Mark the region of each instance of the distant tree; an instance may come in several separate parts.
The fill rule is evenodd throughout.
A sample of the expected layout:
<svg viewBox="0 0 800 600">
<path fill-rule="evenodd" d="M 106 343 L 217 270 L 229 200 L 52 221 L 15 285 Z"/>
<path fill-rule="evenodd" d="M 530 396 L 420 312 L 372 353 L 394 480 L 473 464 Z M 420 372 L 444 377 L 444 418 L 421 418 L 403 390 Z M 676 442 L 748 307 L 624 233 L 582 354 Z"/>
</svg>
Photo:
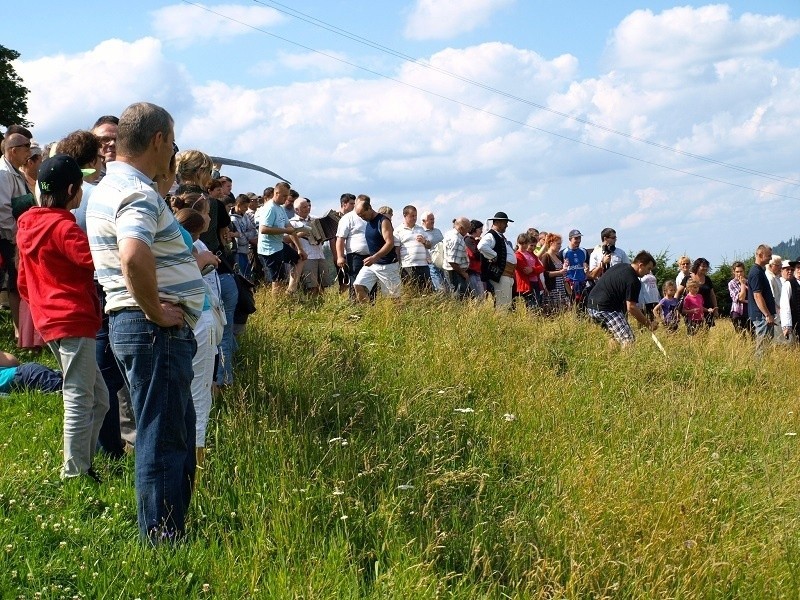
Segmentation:
<svg viewBox="0 0 800 600">
<path fill-rule="evenodd" d="M 28 127 L 33 125 L 25 118 L 28 112 L 27 99 L 28 89 L 22 85 L 22 80 L 17 74 L 11 62 L 20 56 L 18 52 L 0 45 L 0 125 L 7 127 L 13 124 L 18 124 Z"/>
</svg>

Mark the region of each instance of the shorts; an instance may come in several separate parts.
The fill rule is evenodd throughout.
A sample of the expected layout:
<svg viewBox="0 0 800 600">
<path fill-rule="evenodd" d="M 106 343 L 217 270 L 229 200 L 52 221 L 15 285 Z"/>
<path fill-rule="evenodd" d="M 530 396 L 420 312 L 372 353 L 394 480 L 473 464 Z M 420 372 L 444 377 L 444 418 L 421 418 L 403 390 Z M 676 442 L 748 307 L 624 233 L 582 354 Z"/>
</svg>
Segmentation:
<svg viewBox="0 0 800 600">
<path fill-rule="evenodd" d="M 627 318 L 627 314 L 619 311 L 602 311 L 591 308 L 586 309 L 591 318 L 605 329 L 621 344 L 629 343 L 634 341 L 634 335 Z"/>
<path fill-rule="evenodd" d="M 7 290 L 10 292 L 18 292 L 17 281 L 18 274 L 17 269 L 17 265 L 15 260 L 16 256 L 16 247 L 14 243 L 8 240 L 0 239 L 0 256 L 2 256 L 4 269 L 8 276 L 7 281 Z"/>
<path fill-rule="evenodd" d="M 283 262 L 288 263 L 292 265 L 296 265 L 300 260 L 300 255 L 297 251 L 294 246 L 284 243 L 282 252 L 283 254 Z"/>
<path fill-rule="evenodd" d="M 364 265 L 358 273 L 353 285 L 359 285 L 371 291 L 377 282 L 380 286 L 381 294 L 394 298 L 400 297 L 401 287 L 400 266 L 397 262 L 389 264 L 382 264 Z"/>
<path fill-rule="evenodd" d="M 270 255 L 259 255 L 264 271 L 268 276 L 270 282 L 275 282 L 286 281 L 287 275 L 284 266 L 284 256 L 283 249 Z"/>
<path fill-rule="evenodd" d="M 324 259 L 307 259 L 304 264 L 301 276 L 301 280 L 306 289 L 320 288 L 324 286 L 326 272 Z"/>
</svg>

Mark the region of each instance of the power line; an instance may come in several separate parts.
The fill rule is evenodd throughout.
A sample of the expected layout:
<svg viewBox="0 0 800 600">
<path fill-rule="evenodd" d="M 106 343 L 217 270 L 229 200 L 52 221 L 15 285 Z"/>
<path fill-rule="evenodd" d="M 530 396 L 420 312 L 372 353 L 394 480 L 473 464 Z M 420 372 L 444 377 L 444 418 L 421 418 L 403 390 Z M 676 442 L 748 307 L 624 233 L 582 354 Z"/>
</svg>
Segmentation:
<svg viewBox="0 0 800 600">
<path fill-rule="evenodd" d="M 800 200 L 800 198 L 764 189 L 756 188 L 696 173 L 634 156 L 541 128 L 518 120 L 444 95 L 421 87 L 352 62 L 340 57 L 316 49 L 285 37 L 244 22 L 197 3 L 187 0 L 182 0 L 184 3 L 279 40 L 376 76 L 455 104 L 533 130 L 638 162 L 698 178 L 746 190 L 777 197 L 795 200 Z"/>
<path fill-rule="evenodd" d="M 410 63 L 439 73 L 462 82 L 472 85 L 501 96 L 585 125 L 663 150 L 744 173 L 757 176 L 792 185 L 800 185 L 800 181 L 722 161 L 656 142 L 579 117 L 569 114 L 515 95 L 511 93 L 433 65 L 321 20 L 273 0 L 252 0 L 258 4 L 269 7 L 277 11 L 363 45 L 383 52 Z"/>
</svg>

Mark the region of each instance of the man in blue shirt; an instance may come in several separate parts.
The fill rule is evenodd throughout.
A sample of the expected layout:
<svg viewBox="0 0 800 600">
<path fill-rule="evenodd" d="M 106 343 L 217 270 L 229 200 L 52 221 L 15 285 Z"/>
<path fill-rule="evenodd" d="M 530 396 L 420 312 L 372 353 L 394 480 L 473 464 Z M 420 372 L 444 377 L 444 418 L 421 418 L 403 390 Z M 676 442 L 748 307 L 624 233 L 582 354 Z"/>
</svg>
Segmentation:
<svg viewBox="0 0 800 600">
<path fill-rule="evenodd" d="M 748 290 L 748 306 L 749 316 L 754 328 L 756 339 L 755 355 L 759 358 L 762 354 L 765 342 L 773 339 L 773 331 L 775 322 L 774 317 L 776 310 L 776 306 L 771 287 L 766 275 L 765 268 L 772 258 L 772 248 L 762 243 L 756 250 L 754 264 L 749 271 L 747 280 Z"/>
<path fill-rule="evenodd" d="M 563 260 L 566 271 L 565 277 L 569 280 L 572 288 L 572 299 L 576 304 L 582 302 L 584 289 L 586 285 L 588 256 L 585 250 L 580 247 L 582 238 L 582 234 L 578 229 L 574 229 L 569 232 L 569 247 L 563 253 Z"/>
</svg>

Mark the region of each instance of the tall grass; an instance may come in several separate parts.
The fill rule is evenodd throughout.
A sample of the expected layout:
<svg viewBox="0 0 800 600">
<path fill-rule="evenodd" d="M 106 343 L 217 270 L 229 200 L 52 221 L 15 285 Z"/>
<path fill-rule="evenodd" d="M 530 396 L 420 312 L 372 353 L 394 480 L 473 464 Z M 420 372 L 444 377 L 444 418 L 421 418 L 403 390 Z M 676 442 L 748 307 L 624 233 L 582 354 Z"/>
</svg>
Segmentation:
<svg viewBox="0 0 800 600">
<path fill-rule="evenodd" d="M 644 334 L 632 349 L 620 352 L 597 327 L 571 314 L 549 320 L 519 312 L 500 316 L 488 307 L 421 298 L 357 308 L 333 293 L 320 303 L 277 302 L 264 293 L 241 342 L 236 384 L 214 405 L 207 462 L 200 476 L 188 524 L 189 540 L 176 548 L 145 549 L 137 541 L 131 458 L 121 465 L 101 463 L 106 483 L 59 482 L 61 409 L 58 396 L 20 395 L 0 399 L 0 597 L 40 597 L 400 598 L 721 597 L 766 598 L 798 596 L 800 470 L 798 460 L 797 350 L 777 348 L 760 363 L 753 362 L 751 344 L 735 336 L 728 322 L 696 338 L 659 333 L 670 358 L 664 358 Z"/>
</svg>

